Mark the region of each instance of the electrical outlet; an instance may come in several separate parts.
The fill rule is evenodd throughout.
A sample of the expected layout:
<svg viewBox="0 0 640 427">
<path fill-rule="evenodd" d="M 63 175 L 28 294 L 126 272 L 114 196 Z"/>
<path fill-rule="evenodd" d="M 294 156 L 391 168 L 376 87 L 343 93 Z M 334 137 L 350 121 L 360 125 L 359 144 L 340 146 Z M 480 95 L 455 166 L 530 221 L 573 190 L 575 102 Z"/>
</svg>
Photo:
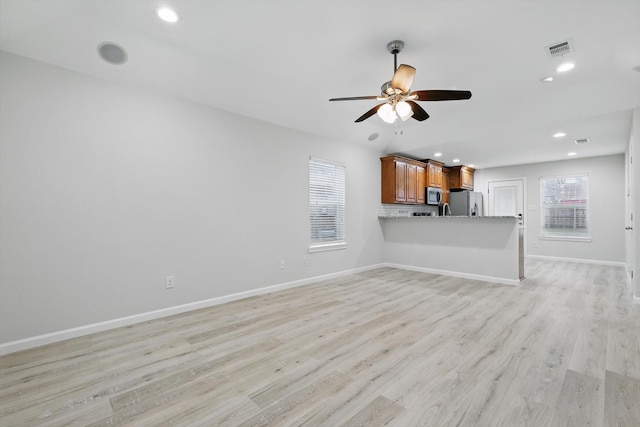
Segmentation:
<svg viewBox="0 0 640 427">
<path fill-rule="evenodd" d="M 306 257 L 302 257 L 301 260 L 301 266 L 303 267 L 307 267 L 308 265 L 308 259 Z"/>
<path fill-rule="evenodd" d="M 285 260 L 283 259 L 281 260 L 280 261 L 280 268 L 283 269 L 285 268 Z"/>
<path fill-rule="evenodd" d="M 174 288 L 175 284 L 175 278 L 173 275 L 170 275 L 166 276 L 166 289 L 170 289 Z"/>
</svg>

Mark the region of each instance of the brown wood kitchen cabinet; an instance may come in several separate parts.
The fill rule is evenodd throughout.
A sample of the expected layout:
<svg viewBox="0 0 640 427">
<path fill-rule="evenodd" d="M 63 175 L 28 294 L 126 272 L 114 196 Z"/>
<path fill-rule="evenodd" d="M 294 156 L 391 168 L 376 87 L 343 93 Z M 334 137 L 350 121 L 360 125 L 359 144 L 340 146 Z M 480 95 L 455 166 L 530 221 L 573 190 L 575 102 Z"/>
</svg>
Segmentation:
<svg viewBox="0 0 640 427">
<path fill-rule="evenodd" d="M 441 202 L 442 204 L 451 202 L 450 201 L 450 183 L 449 172 L 448 168 L 443 168 L 442 171 L 442 185 L 441 189 L 442 191 L 441 198 Z"/>
<path fill-rule="evenodd" d="M 419 161 L 398 156 L 388 156 L 381 159 L 381 202 L 387 204 L 425 204 L 425 170 L 426 164 Z"/>
<path fill-rule="evenodd" d="M 425 160 L 426 164 L 426 181 L 428 187 L 434 187 L 441 188 L 442 186 L 443 169 L 444 163 L 429 159 Z"/>
<path fill-rule="evenodd" d="M 474 190 L 474 175 L 475 169 L 468 166 L 459 166 L 449 167 L 449 178 L 450 190 L 454 191 L 465 190 Z"/>
</svg>

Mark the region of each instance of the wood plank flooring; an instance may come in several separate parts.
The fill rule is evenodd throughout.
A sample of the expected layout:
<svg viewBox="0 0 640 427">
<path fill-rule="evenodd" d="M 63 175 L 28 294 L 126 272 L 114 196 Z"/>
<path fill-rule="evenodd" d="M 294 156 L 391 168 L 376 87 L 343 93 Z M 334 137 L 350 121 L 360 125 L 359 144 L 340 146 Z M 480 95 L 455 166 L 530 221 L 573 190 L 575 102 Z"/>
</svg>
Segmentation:
<svg viewBox="0 0 640 427">
<path fill-rule="evenodd" d="M 0 426 L 114 426 L 118 425 L 247 426 L 640 426 L 640 306 L 630 304 L 623 268 L 561 262 L 527 261 L 527 278 L 521 288 L 389 268 L 378 269 L 49 345 L 0 357 Z"/>
</svg>

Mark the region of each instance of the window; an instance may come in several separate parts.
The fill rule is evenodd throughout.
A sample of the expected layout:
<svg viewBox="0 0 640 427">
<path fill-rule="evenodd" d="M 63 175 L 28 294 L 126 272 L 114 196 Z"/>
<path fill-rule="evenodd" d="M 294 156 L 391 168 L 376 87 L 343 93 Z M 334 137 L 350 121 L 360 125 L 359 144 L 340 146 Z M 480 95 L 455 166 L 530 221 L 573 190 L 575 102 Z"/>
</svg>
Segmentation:
<svg viewBox="0 0 640 427">
<path fill-rule="evenodd" d="M 541 212 L 541 237 L 553 239 L 584 240 L 589 240 L 588 211 L 588 174 L 546 178 L 540 178 Z"/>
<path fill-rule="evenodd" d="M 309 252 L 346 248 L 345 226 L 345 192 L 346 168 L 343 164 L 310 158 L 309 163 L 310 243 Z"/>
</svg>

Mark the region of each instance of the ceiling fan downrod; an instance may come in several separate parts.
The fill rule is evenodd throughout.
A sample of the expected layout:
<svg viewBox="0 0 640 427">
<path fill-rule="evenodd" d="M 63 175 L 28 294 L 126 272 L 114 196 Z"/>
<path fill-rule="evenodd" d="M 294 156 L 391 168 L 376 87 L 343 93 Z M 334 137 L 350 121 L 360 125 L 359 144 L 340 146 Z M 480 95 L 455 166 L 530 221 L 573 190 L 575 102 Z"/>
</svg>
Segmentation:
<svg viewBox="0 0 640 427">
<path fill-rule="evenodd" d="M 400 40 L 393 40 L 387 44 L 387 49 L 390 53 L 394 55 L 394 74 L 397 69 L 397 54 L 401 52 L 404 47 L 404 42 Z"/>
</svg>

